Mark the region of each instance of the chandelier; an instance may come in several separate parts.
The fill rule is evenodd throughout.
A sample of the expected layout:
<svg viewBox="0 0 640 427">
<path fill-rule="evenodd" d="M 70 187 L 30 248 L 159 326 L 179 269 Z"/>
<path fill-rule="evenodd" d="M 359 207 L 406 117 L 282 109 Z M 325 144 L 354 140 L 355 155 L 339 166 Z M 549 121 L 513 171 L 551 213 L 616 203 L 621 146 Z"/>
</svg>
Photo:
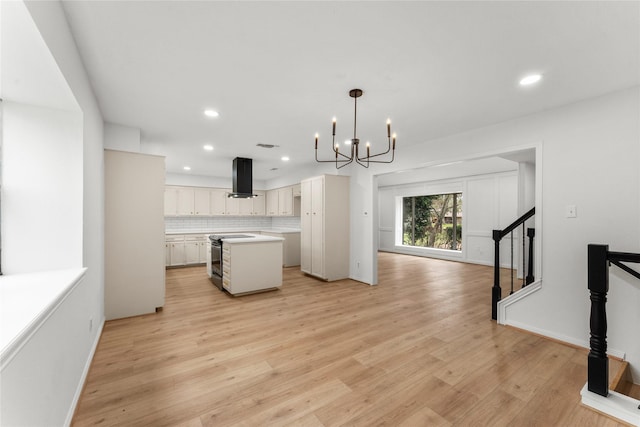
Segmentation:
<svg viewBox="0 0 640 427">
<path fill-rule="evenodd" d="M 387 131 L 388 147 L 386 151 L 376 154 L 370 154 L 370 143 L 366 141 L 366 155 L 360 157 L 359 150 L 359 145 L 360 141 L 357 136 L 356 130 L 357 122 L 357 100 L 364 92 L 360 89 L 353 89 L 349 91 L 349 96 L 354 98 L 354 124 L 353 137 L 350 141 L 350 155 L 340 152 L 340 144 L 335 142 L 336 128 L 336 117 L 333 118 L 332 127 L 332 150 L 335 155 L 335 159 L 331 160 L 322 160 L 318 159 L 318 144 L 319 136 L 316 132 L 315 139 L 315 156 L 317 162 L 334 162 L 337 170 L 355 161 L 358 164 L 368 169 L 370 163 L 391 163 L 394 159 L 396 139 L 396 134 L 391 135 L 391 123 L 389 118 L 386 123 Z M 388 154 L 391 150 L 391 158 L 384 160 L 376 158 Z"/>
</svg>

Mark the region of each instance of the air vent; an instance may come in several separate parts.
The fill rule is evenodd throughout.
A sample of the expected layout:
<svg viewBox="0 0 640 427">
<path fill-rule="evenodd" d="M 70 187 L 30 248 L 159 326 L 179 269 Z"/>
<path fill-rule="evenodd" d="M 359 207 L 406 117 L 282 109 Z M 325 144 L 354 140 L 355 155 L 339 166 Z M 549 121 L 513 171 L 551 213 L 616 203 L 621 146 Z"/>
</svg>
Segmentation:
<svg viewBox="0 0 640 427">
<path fill-rule="evenodd" d="M 258 147 L 265 148 L 269 149 L 279 147 L 279 145 L 267 144 L 259 143 L 255 145 Z"/>
<path fill-rule="evenodd" d="M 272 168 L 271 167 L 270 171 L 274 171 L 278 170 L 278 168 L 274 168 L 276 167 Z"/>
</svg>

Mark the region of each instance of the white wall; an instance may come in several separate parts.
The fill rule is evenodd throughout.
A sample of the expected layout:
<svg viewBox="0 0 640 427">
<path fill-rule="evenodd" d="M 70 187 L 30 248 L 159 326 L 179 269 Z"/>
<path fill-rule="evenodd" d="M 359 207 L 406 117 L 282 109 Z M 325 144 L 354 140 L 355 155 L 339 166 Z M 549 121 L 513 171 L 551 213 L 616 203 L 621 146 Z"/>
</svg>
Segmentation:
<svg viewBox="0 0 640 427">
<path fill-rule="evenodd" d="M 535 188 L 538 195 L 536 220 L 543 224 L 535 241 L 542 243 L 542 290 L 510 307 L 507 314 L 510 324 L 587 346 L 589 330 L 589 303 L 586 280 L 586 247 L 588 243 L 609 243 L 612 250 L 640 252 L 640 182 L 638 163 L 640 156 L 639 102 L 640 89 L 634 88 L 492 126 L 404 148 L 398 146 L 395 163 L 370 172 L 383 173 L 419 167 L 424 163 L 433 164 L 486 156 L 502 152 L 539 147 L 540 161 L 535 161 L 541 171 L 542 188 Z M 610 348 L 625 351 L 633 367 L 636 381 L 640 378 L 640 325 L 638 305 L 640 285 L 633 277 L 613 272 L 608 304 Z M 376 229 L 363 230 L 369 225 L 356 222 L 352 224 L 352 234 L 377 233 Z M 565 218 L 565 208 L 569 203 L 577 205 L 578 217 L 573 219 Z M 357 246 L 352 246 L 352 257 L 364 256 L 365 252 Z M 487 283 L 487 295 L 490 295 L 491 283 Z"/>
<path fill-rule="evenodd" d="M 104 123 L 104 148 L 109 149 L 130 152 L 139 153 L 141 144 L 140 141 L 140 129 L 132 127 L 120 125 L 112 123 Z"/>
<path fill-rule="evenodd" d="M 64 372 L 58 362 L 51 356 L 50 363 L 34 365 L 25 364 L 25 369 L 39 369 L 40 381 L 35 385 L 20 381 L 19 376 L 9 385 L 3 377 L 3 387 L 19 395 L 27 395 L 31 397 L 22 409 L 25 420 L 41 419 L 40 424 L 63 425 L 70 422 L 104 319 L 104 222 L 103 157 L 103 120 L 66 20 L 61 4 L 57 2 L 17 2 L 2 2 L 4 20 L 4 8 L 7 3 L 25 5 L 35 26 L 37 36 L 42 38 L 82 112 L 80 135 L 81 144 L 73 149 L 72 159 L 81 159 L 74 185 L 81 189 L 81 197 L 68 214 L 76 220 L 81 230 L 79 234 L 80 244 L 62 239 L 56 248 L 60 252 L 66 252 L 67 248 L 74 254 L 80 250 L 80 263 L 87 268 L 84 280 L 79 284 L 58 319 L 45 329 L 46 335 L 43 339 L 51 345 L 62 345 L 73 352 L 74 358 L 64 358 Z M 55 344 L 58 329 L 86 331 L 74 335 L 72 341 Z M 66 188 L 56 188 L 52 193 L 65 201 Z M 62 388 L 58 386 L 57 377 L 62 374 L 69 383 Z M 64 176 L 65 163 L 56 168 L 56 175 Z M 3 38 L 3 49 L 6 43 L 18 43 L 15 38 Z M 30 393 L 30 387 L 38 387 L 37 393 Z M 42 212 L 38 219 L 46 218 L 47 212 Z M 8 98 L 4 101 L 21 102 L 17 99 Z M 45 417 L 49 414 L 57 414 L 55 419 Z M 36 248 L 39 238 L 30 243 Z M 32 263 L 37 264 L 38 260 L 34 259 Z"/>
<path fill-rule="evenodd" d="M 82 201 L 83 197 L 82 178 L 82 127 L 81 114 L 74 112 L 37 107 L 6 101 L 4 105 L 3 187 L 2 214 L 3 274 L 14 274 L 61 269 L 82 267 Z"/>
<path fill-rule="evenodd" d="M 492 230 L 504 228 L 517 218 L 517 172 L 505 172 L 494 174 L 485 174 L 476 176 L 382 187 L 379 190 L 380 250 L 489 265 L 493 265 L 494 244 L 492 238 Z M 414 248 L 395 244 L 401 239 L 401 211 L 397 208 L 399 201 L 402 197 L 463 192 L 462 217 L 462 248 L 461 252 L 426 248 Z M 507 236 L 501 245 L 501 264 L 505 267 L 510 266 L 510 241 Z M 518 245 L 515 245 L 514 261 L 517 266 L 519 257 Z"/>
</svg>

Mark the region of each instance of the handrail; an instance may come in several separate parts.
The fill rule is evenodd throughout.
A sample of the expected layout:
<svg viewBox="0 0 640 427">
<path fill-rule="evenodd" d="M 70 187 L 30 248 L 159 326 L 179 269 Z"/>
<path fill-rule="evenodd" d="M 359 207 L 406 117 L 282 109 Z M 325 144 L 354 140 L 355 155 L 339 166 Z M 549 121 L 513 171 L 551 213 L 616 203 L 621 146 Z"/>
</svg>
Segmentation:
<svg viewBox="0 0 640 427">
<path fill-rule="evenodd" d="M 522 288 L 534 282 L 533 267 L 533 249 L 535 229 L 531 228 L 526 230 L 526 235 L 529 241 L 529 266 L 527 275 L 525 276 L 525 222 L 535 214 L 535 207 L 534 207 L 517 219 L 503 230 L 493 230 L 492 237 L 494 241 L 494 284 L 492 290 L 492 319 L 497 321 L 497 305 L 501 298 L 502 291 L 500 285 L 500 241 L 519 226 L 522 225 L 523 229 L 522 238 L 522 255 L 523 281 Z M 511 270 L 513 270 L 513 236 L 511 242 Z M 513 293 L 513 275 L 511 281 L 511 293 Z"/>
<path fill-rule="evenodd" d="M 607 332 L 606 300 L 609 287 L 609 263 L 612 263 L 640 280 L 640 273 L 621 263 L 624 262 L 640 263 L 640 254 L 616 252 L 609 252 L 608 245 L 588 244 L 588 288 L 590 292 L 591 309 L 590 314 L 590 351 L 588 357 L 588 390 L 602 396 L 607 397 L 608 393 L 609 377 L 606 334 Z"/>
<path fill-rule="evenodd" d="M 510 225 L 500 232 L 500 240 L 520 225 L 530 218 L 535 214 L 535 207 L 533 207 L 533 208 L 516 220 Z"/>
</svg>

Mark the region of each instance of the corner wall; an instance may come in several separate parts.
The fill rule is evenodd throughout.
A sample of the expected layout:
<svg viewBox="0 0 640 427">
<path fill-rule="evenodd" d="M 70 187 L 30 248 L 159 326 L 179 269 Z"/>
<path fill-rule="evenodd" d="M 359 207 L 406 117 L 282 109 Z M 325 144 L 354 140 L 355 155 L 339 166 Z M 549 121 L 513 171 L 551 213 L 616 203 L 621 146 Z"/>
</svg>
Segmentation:
<svg viewBox="0 0 640 427">
<path fill-rule="evenodd" d="M 541 147 L 541 188 L 535 188 L 538 195 L 536 220 L 541 222 L 541 233 L 535 239 L 542 244 L 542 290 L 510 306 L 507 313 L 508 322 L 516 326 L 570 342 L 588 345 L 589 323 L 589 301 L 586 279 L 586 248 L 588 243 L 609 243 L 611 250 L 640 253 L 640 169 L 637 165 L 640 157 L 640 87 L 632 88 L 541 113 L 453 136 L 397 149 L 396 162 L 370 171 L 377 173 L 386 173 L 424 166 L 425 162 L 435 164 L 488 156 L 502 152 Z M 612 269 L 608 307 L 609 323 L 609 346 L 624 352 L 631 363 L 635 382 L 640 378 L 640 309 L 640 285 L 636 279 Z M 356 220 L 352 225 L 352 237 L 368 233 L 375 234 L 378 230 Z M 577 206 L 577 218 L 565 218 L 565 209 L 568 204 Z M 364 257 L 368 253 L 360 247 L 352 245 L 352 258 Z M 352 209 L 363 209 L 364 196 Z M 491 283 L 487 283 L 487 293 L 489 297 Z M 378 191 L 373 185 L 367 191 Z"/>
</svg>

